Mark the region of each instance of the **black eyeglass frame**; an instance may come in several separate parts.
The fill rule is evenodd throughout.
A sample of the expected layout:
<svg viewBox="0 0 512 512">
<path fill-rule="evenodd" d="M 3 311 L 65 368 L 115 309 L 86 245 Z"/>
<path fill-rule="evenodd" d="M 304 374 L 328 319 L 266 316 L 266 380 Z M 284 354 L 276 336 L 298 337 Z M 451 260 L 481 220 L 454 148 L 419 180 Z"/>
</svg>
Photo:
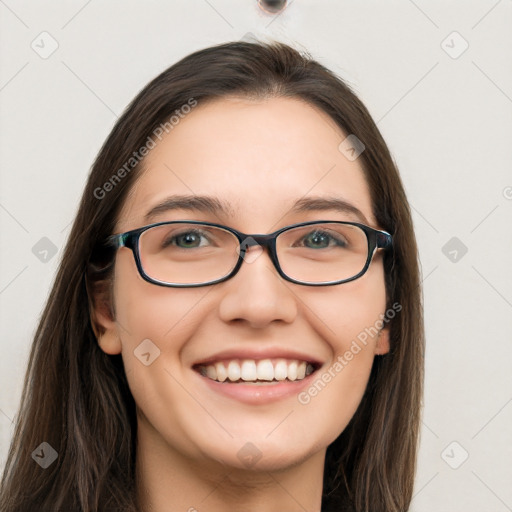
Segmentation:
<svg viewBox="0 0 512 512">
<path fill-rule="evenodd" d="M 279 275 L 284 279 L 293 283 L 308 286 L 329 286 L 346 283 L 357 279 L 366 273 L 377 249 L 382 249 L 386 250 L 392 248 L 392 235 L 385 231 L 379 230 L 360 223 L 354 222 L 323 220 L 303 222 L 290 225 L 268 234 L 246 234 L 232 228 L 219 224 L 203 221 L 182 220 L 155 223 L 120 234 L 113 235 L 107 238 L 106 245 L 115 248 L 126 247 L 132 250 L 139 273 L 143 279 L 150 283 L 161 286 L 177 288 L 187 288 L 207 286 L 225 281 L 233 277 L 240 270 L 246 252 L 249 247 L 257 245 L 267 248 L 271 260 Z M 240 244 L 238 260 L 231 272 L 222 278 L 204 283 L 185 284 L 181 283 L 167 283 L 148 276 L 142 266 L 139 249 L 139 239 L 142 233 L 154 227 L 163 225 L 180 224 L 184 223 L 216 227 L 226 230 L 236 236 Z M 283 232 L 299 227 L 316 224 L 330 224 L 328 223 L 342 224 L 355 226 L 363 230 L 366 235 L 368 243 L 368 255 L 364 267 L 358 274 L 350 278 L 342 280 L 317 283 L 305 282 L 294 279 L 286 275 L 281 267 L 277 256 L 276 239 Z"/>
</svg>

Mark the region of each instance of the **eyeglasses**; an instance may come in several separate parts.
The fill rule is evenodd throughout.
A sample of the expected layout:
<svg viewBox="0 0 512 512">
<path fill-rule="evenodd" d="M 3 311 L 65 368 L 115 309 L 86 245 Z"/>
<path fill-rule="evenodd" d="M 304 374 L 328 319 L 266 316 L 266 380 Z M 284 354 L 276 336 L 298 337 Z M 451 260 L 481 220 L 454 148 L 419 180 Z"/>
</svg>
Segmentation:
<svg viewBox="0 0 512 512">
<path fill-rule="evenodd" d="M 194 221 L 171 221 L 153 224 L 109 237 L 106 244 L 115 248 L 126 247 L 132 250 L 138 270 L 142 278 L 153 284 L 171 287 L 197 287 L 220 283 L 234 276 L 239 270 L 243 261 L 251 262 L 252 255 L 261 248 L 267 248 L 270 258 L 281 277 L 293 283 L 311 286 L 323 286 L 340 284 L 360 278 L 368 269 L 376 249 L 388 249 L 392 247 L 392 236 L 388 233 L 355 222 L 315 221 L 293 224 L 269 234 L 246 234 L 225 226 L 208 222 Z"/>
</svg>

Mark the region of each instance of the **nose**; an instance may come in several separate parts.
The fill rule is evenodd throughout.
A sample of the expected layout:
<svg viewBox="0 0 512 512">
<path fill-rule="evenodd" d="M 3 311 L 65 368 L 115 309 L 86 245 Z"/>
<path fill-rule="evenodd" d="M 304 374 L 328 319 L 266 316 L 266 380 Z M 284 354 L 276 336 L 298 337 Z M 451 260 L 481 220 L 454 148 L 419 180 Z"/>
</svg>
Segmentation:
<svg viewBox="0 0 512 512">
<path fill-rule="evenodd" d="M 297 305 L 295 296 L 290 287 L 299 286 L 287 282 L 280 277 L 270 258 L 268 250 L 254 245 L 246 253 L 241 267 L 237 274 L 230 279 L 222 283 L 224 292 L 219 308 L 219 315 L 224 322 L 243 321 L 255 328 L 262 328 L 277 320 L 287 323 L 293 322 L 297 314 Z"/>
</svg>

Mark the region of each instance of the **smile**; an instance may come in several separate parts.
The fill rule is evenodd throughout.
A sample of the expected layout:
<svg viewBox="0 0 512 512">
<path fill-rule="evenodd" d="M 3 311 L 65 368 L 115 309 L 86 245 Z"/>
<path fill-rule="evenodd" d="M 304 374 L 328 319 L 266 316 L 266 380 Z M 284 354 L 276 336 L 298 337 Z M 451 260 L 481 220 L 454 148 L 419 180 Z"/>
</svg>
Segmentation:
<svg viewBox="0 0 512 512">
<path fill-rule="evenodd" d="M 199 365 L 196 369 L 202 375 L 216 382 L 268 384 L 273 382 L 290 381 L 300 381 L 315 371 L 315 363 L 301 360 L 285 359 L 263 359 L 259 360 L 249 359 L 236 359 L 221 361 L 206 365 Z"/>
</svg>

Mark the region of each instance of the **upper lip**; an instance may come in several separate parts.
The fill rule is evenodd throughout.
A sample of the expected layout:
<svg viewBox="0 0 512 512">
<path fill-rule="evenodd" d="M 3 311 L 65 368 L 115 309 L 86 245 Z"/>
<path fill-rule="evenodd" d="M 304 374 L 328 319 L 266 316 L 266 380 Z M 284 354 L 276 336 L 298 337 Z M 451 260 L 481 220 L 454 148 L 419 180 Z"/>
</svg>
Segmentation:
<svg viewBox="0 0 512 512">
<path fill-rule="evenodd" d="M 323 364 L 317 357 L 307 354 L 303 352 L 286 348 L 277 347 L 253 348 L 237 348 L 224 350 L 202 359 L 195 361 L 192 366 L 203 366 L 220 361 L 238 359 L 242 360 L 247 359 L 252 360 L 275 359 L 283 359 L 305 361 L 317 365 Z"/>
</svg>

